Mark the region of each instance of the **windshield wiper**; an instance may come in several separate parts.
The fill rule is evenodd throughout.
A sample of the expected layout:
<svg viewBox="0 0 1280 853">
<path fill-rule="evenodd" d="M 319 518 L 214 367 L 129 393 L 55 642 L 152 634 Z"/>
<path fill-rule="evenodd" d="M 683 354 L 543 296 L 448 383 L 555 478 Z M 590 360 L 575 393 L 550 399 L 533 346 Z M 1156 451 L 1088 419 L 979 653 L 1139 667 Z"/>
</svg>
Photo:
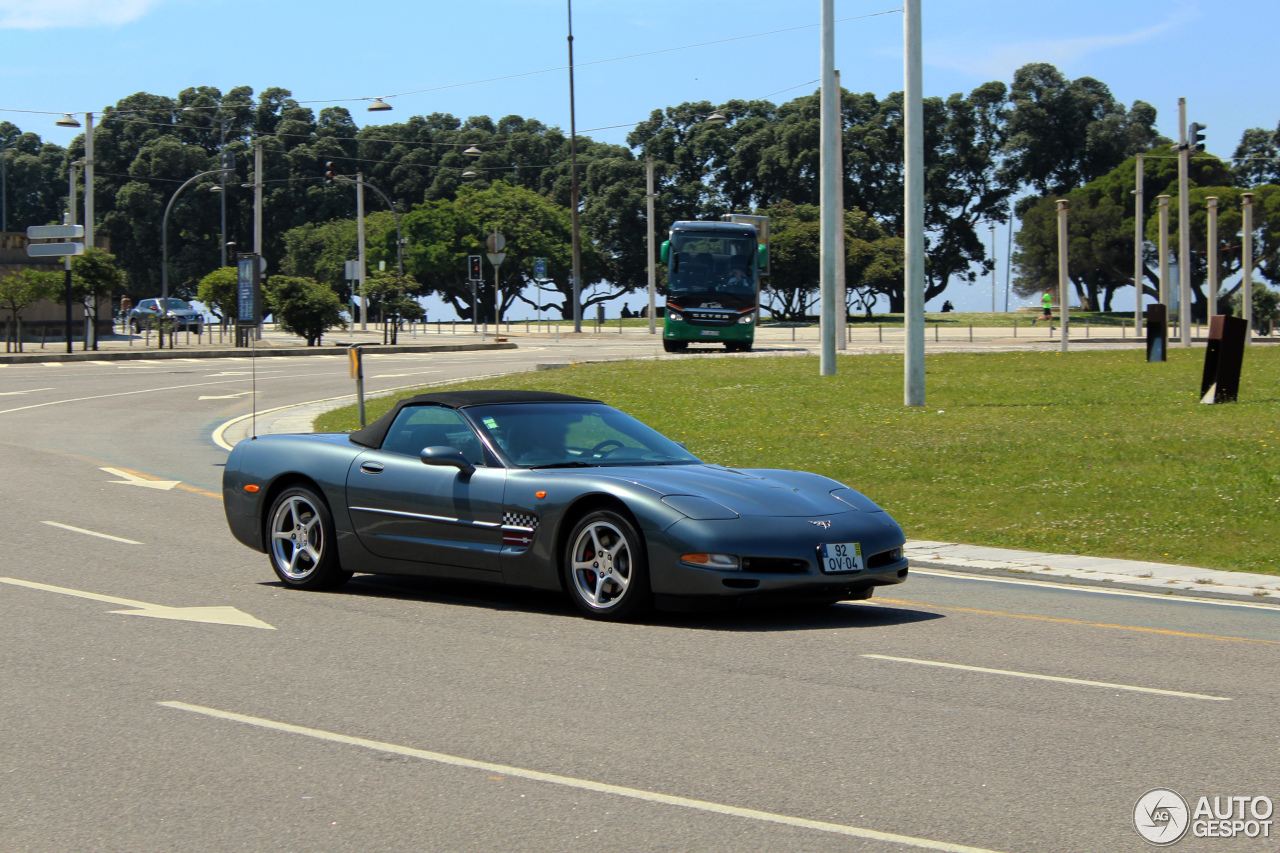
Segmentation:
<svg viewBox="0 0 1280 853">
<path fill-rule="evenodd" d="M 585 467 L 598 467 L 598 463 L 592 463 L 580 461 L 567 461 L 563 462 L 529 466 L 530 469 L 574 468 Z"/>
</svg>

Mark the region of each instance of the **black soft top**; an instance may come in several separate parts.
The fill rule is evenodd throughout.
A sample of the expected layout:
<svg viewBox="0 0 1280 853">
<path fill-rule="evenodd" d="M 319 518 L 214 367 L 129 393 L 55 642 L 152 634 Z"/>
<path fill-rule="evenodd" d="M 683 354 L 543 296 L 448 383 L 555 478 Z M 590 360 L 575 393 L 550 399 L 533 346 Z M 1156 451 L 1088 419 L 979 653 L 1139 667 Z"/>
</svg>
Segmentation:
<svg viewBox="0 0 1280 853">
<path fill-rule="evenodd" d="M 468 391 L 441 391 L 418 395 L 399 401 L 391 411 L 365 427 L 349 434 L 349 441 L 367 447 L 379 449 L 393 421 L 404 407 L 419 405 L 437 405 L 449 408 L 458 409 L 481 405 L 521 403 L 568 402 L 597 403 L 601 401 L 550 392 L 509 390 L 472 390 Z"/>
</svg>

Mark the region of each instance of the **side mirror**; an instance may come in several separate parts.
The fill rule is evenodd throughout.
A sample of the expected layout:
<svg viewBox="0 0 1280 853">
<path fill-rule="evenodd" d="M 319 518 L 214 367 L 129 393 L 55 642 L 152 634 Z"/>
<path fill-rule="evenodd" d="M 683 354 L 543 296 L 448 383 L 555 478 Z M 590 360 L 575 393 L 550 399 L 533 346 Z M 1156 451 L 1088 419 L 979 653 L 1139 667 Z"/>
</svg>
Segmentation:
<svg viewBox="0 0 1280 853">
<path fill-rule="evenodd" d="M 467 461 L 462 452 L 453 447 L 443 446 L 430 446 L 424 448 L 420 453 L 420 458 L 423 464 L 435 466 L 453 467 L 458 469 L 465 476 L 469 476 L 475 471 L 475 467 Z"/>
<path fill-rule="evenodd" d="M 660 247 L 660 259 L 661 263 L 665 264 L 669 262 L 670 254 L 670 241 L 664 241 Z"/>
<path fill-rule="evenodd" d="M 758 245 L 758 256 L 757 260 L 759 269 L 764 270 L 768 268 L 768 248 L 764 245 Z"/>
</svg>

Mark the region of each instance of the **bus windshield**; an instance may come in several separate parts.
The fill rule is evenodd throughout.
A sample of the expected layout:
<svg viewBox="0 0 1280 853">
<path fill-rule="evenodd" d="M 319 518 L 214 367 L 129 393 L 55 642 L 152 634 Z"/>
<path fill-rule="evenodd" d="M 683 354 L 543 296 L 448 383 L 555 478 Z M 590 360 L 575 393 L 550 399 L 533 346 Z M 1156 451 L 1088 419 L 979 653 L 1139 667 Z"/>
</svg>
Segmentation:
<svg viewBox="0 0 1280 853">
<path fill-rule="evenodd" d="M 756 266 L 754 262 L 758 242 L 749 235 L 714 232 L 678 231 L 671 234 L 671 251 L 668 282 L 669 292 L 672 296 L 688 296 L 702 294 L 714 294 L 718 296 L 733 296 L 753 301 L 756 293 Z"/>
</svg>

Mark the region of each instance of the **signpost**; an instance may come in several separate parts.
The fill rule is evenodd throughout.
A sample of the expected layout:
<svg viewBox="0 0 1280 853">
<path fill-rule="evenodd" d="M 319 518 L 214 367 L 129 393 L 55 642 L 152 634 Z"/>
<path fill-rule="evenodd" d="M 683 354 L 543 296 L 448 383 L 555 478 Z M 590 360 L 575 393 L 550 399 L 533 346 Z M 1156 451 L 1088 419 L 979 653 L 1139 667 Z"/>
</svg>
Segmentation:
<svg viewBox="0 0 1280 853">
<path fill-rule="evenodd" d="M 60 256 L 64 257 L 65 280 L 65 325 L 66 349 L 68 353 L 72 353 L 72 286 L 71 257 L 83 254 L 85 244 L 77 242 L 58 242 L 56 243 L 28 244 L 27 251 L 29 257 L 45 257 Z M 84 227 L 80 225 L 54 225 L 50 226 L 32 226 L 27 229 L 28 240 L 65 240 L 84 237 Z"/>
<path fill-rule="evenodd" d="M 535 281 L 537 289 L 537 316 L 539 331 L 541 331 L 541 282 L 546 278 L 546 268 L 547 262 L 545 258 L 535 258 Z"/>
<path fill-rule="evenodd" d="M 479 326 L 478 286 L 482 279 L 482 258 L 478 255 L 468 255 L 468 279 L 471 283 L 472 293 L 473 331 Z"/>
<path fill-rule="evenodd" d="M 502 297 L 500 288 L 499 269 L 505 258 L 504 249 L 506 245 L 505 238 L 495 227 L 494 232 L 487 239 L 488 252 L 487 257 L 494 267 L 495 293 L 495 338 L 499 333 L 499 329 Z"/>
<path fill-rule="evenodd" d="M 238 281 L 237 285 L 238 303 L 236 347 L 249 346 L 248 337 L 256 327 L 260 316 L 260 282 L 261 266 L 257 255 L 250 253 L 238 255 Z"/>
</svg>

